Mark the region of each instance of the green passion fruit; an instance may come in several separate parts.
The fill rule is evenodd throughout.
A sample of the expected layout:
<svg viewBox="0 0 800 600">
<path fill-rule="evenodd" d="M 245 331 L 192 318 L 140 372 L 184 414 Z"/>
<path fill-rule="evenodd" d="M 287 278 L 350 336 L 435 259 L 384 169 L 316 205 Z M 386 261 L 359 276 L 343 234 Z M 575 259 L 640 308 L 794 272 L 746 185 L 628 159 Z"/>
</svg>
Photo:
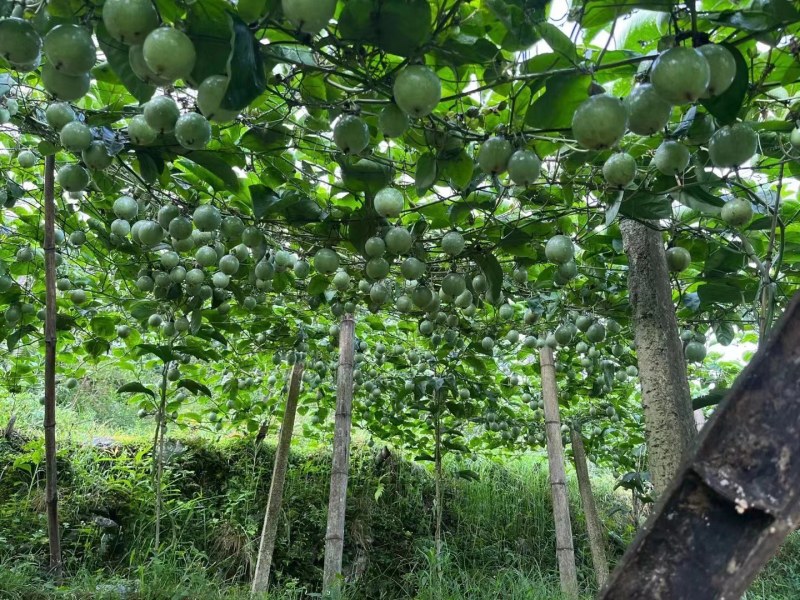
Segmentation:
<svg viewBox="0 0 800 600">
<path fill-rule="evenodd" d="M 677 105 L 695 102 L 706 94 L 710 83 L 710 68 L 705 56 L 695 49 L 681 46 L 677 46 L 662 53 L 653 64 L 650 74 L 651 82 L 655 89 L 666 101 Z"/>
<path fill-rule="evenodd" d="M 625 100 L 625 105 L 628 111 L 628 130 L 639 135 L 648 136 L 663 130 L 667 124 L 672 110 L 672 105 L 661 96 L 651 84 L 643 84 L 634 88 Z"/>
<path fill-rule="evenodd" d="M 414 118 L 421 118 L 433 113 L 441 98 L 441 82 L 435 72 L 423 65 L 412 65 L 403 69 L 397 76 L 393 87 L 393 91 L 396 104 L 407 115 Z"/>
<path fill-rule="evenodd" d="M 11 17 L 4 19 L 0 19 L 0 55 L 9 62 L 12 66 L 16 67 L 34 64 L 39 58 L 42 42 L 32 23 L 20 18 Z"/>
<path fill-rule="evenodd" d="M 630 184 L 634 180 L 636 172 L 636 163 L 634 158 L 629 154 L 621 152 L 611 155 L 606 161 L 603 166 L 602 171 L 607 184 L 614 187 L 624 187 Z"/>
<path fill-rule="evenodd" d="M 617 98 L 604 93 L 589 98 L 578 107 L 573 116 L 572 123 L 572 129 L 573 135 L 578 143 L 587 149 L 596 150 L 611 148 L 621 140 L 627 128 L 628 112 L 623 102 Z"/>
<path fill-rule="evenodd" d="M 545 253 L 548 260 L 557 264 L 561 264 L 566 263 L 573 259 L 574 255 L 574 247 L 570 238 L 563 235 L 555 235 L 548 240 L 545 249 Z"/>
<path fill-rule="evenodd" d="M 668 249 L 666 252 L 666 257 L 668 268 L 671 272 L 681 272 L 688 268 L 691 262 L 691 256 L 688 250 L 682 247 L 677 246 Z"/>
<path fill-rule="evenodd" d="M 541 161 L 534 151 L 527 150 L 518 150 L 511 155 L 507 165 L 509 176 L 516 185 L 525 186 L 529 186 L 534 183 L 539 176 L 541 171 Z"/>
<path fill-rule="evenodd" d="M 736 73 L 736 61 L 732 53 L 724 46 L 717 44 L 707 44 L 697 48 L 697 51 L 704 56 L 709 65 L 710 73 L 709 83 L 706 91 L 702 97 L 706 98 L 717 96 L 727 90 L 734 80 Z"/>
<path fill-rule="evenodd" d="M 144 59 L 147 65 L 157 76 L 170 81 L 188 78 L 194 68 L 196 60 L 196 51 L 190 38 L 183 32 L 170 27 L 160 27 L 150 32 L 144 41 L 142 50 Z"/>
<path fill-rule="evenodd" d="M 758 146 L 758 135 L 750 126 L 744 123 L 737 123 L 722 127 L 713 134 L 708 145 L 709 156 L 713 164 L 718 168 L 739 167 L 751 159 L 756 153 Z"/>
<path fill-rule="evenodd" d="M 364 120 L 359 117 L 352 115 L 345 115 L 338 119 L 333 130 L 333 136 L 335 145 L 346 154 L 358 154 L 369 146 L 370 136 L 368 126 Z"/>
<path fill-rule="evenodd" d="M 94 65 L 96 61 L 96 48 L 90 31 L 83 27 L 71 24 L 62 24 L 51 29 L 44 38 L 43 45 L 43 51 L 49 62 L 57 70 L 69 75 L 77 76 L 87 73 Z"/>
<path fill-rule="evenodd" d="M 103 4 L 102 17 L 104 25 L 111 36 L 118 41 L 130 45 L 142 44 L 149 33 L 158 27 L 159 21 L 158 15 L 151 0 L 106 0 Z"/>
<path fill-rule="evenodd" d="M 482 171 L 488 174 L 497 175 L 503 172 L 507 169 L 511 157 L 513 153 L 513 149 L 509 141 L 502 137 L 495 136 L 488 139 L 481 145 L 478 156 L 478 162 Z"/>
<path fill-rule="evenodd" d="M 294 27 L 305 33 L 312 34 L 316 34 L 325 27 L 333 17 L 336 8 L 337 0 L 282 0 L 281 4 L 284 16 Z"/>
</svg>

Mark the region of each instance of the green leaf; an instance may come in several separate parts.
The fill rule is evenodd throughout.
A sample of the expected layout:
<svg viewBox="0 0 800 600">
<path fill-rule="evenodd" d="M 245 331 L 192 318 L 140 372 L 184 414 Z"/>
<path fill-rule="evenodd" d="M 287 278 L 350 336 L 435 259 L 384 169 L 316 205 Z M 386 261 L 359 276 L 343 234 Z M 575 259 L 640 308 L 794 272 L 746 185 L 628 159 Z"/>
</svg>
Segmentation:
<svg viewBox="0 0 800 600">
<path fill-rule="evenodd" d="M 159 307 L 159 302 L 148 300 L 139 300 L 134 302 L 130 305 L 129 312 L 133 318 L 140 321 L 148 318 L 153 314 L 157 312 Z"/>
<path fill-rule="evenodd" d="M 174 354 L 169 346 L 149 344 L 143 344 L 145 343 L 136 345 L 136 349 L 140 357 L 149 354 L 155 355 L 165 363 L 177 360 L 178 357 Z"/>
<path fill-rule="evenodd" d="M 717 342 L 724 346 L 730 345 L 734 339 L 735 335 L 735 331 L 733 327 L 730 323 L 723 321 L 712 324 Z"/>
<path fill-rule="evenodd" d="M 627 197 L 622 202 L 619 209 L 619 214 L 632 218 L 649 220 L 667 218 L 672 215 L 672 208 L 670 200 L 666 197 L 642 193 L 638 193 Z"/>
<path fill-rule="evenodd" d="M 135 75 L 130 65 L 129 56 L 129 47 L 111 37 L 102 21 L 98 21 L 95 31 L 98 43 L 112 70 L 119 80 L 131 94 L 135 98 L 141 103 L 147 102 L 153 95 L 156 88 L 144 82 Z"/>
<path fill-rule="evenodd" d="M 194 44 L 198 57 L 190 78 L 193 85 L 198 85 L 209 76 L 216 75 L 227 75 L 230 58 L 233 52 L 234 36 L 232 15 L 227 4 L 222 0 L 198 0 L 190 5 L 187 21 L 187 34 Z"/>
<path fill-rule="evenodd" d="M 555 75 L 547 79 L 545 92 L 530 107 L 526 116 L 526 122 L 529 126 L 546 130 L 570 128 L 573 115 L 578 106 L 589 97 L 589 90 L 592 80 L 589 75 Z"/>
<path fill-rule="evenodd" d="M 98 316 L 91 319 L 90 324 L 91 330 L 97 335 L 105 338 L 109 338 L 116 335 L 115 320 L 107 316 Z"/>
<path fill-rule="evenodd" d="M 496 302 L 500 297 L 503 281 L 503 271 L 501 266 L 494 254 L 487 252 L 474 254 L 473 257 L 486 278 L 488 286 L 488 290 Z"/>
<path fill-rule="evenodd" d="M 258 220 L 262 220 L 269 212 L 271 207 L 279 201 L 280 199 L 272 188 L 259 184 L 249 186 L 249 190 L 252 202 L 254 217 Z"/>
<path fill-rule="evenodd" d="M 545 22 L 537 24 L 535 28 L 538 34 L 550 47 L 555 52 L 563 56 L 572 62 L 578 59 L 576 48 L 572 41 L 566 34 L 553 24 Z"/>
<path fill-rule="evenodd" d="M 110 345 L 109 341 L 101 337 L 94 337 L 87 340 L 84 344 L 84 346 L 90 356 L 97 357 L 106 353 L 110 350 Z"/>
<path fill-rule="evenodd" d="M 221 105 L 223 109 L 235 110 L 239 111 L 245 108 L 266 89 L 266 79 L 264 66 L 259 43 L 249 28 L 239 17 L 233 15 L 233 50 L 227 66 L 227 72 L 229 76 L 229 84 Z"/>
<path fill-rule="evenodd" d="M 725 397 L 729 390 L 722 388 L 711 390 L 708 394 L 698 397 L 692 399 L 692 406 L 693 410 L 698 410 L 710 406 L 719 404 Z"/>
<path fill-rule="evenodd" d="M 421 196 L 436 182 L 437 170 L 436 159 L 432 153 L 425 153 L 418 159 L 416 172 L 415 183 L 417 194 Z"/>
<path fill-rule="evenodd" d="M 468 480 L 475 481 L 479 481 L 480 477 L 478 473 L 474 471 L 470 470 L 460 470 L 456 472 L 457 476 Z"/>
<path fill-rule="evenodd" d="M 186 154 L 183 158 L 190 160 L 204 169 L 217 178 L 222 185 L 211 182 L 216 189 L 225 188 L 231 191 L 235 191 L 239 189 L 240 183 L 238 177 L 230 164 L 220 157 L 215 151 L 193 151 Z"/>
<path fill-rule="evenodd" d="M 439 160 L 439 166 L 442 177 L 448 180 L 451 186 L 457 190 L 464 190 L 472 180 L 474 169 L 474 163 L 472 158 L 468 155 L 466 151 L 462 150 L 454 157 Z"/>
<path fill-rule="evenodd" d="M 130 382 L 123 385 L 117 389 L 117 394 L 130 393 L 134 394 L 139 393 L 149 394 L 154 400 L 156 398 L 156 394 L 150 389 L 139 382 Z"/>
<path fill-rule="evenodd" d="M 206 386 L 196 381 L 189 379 L 181 379 L 176 384 L 178 388 L 184 388 L 190 391 L 194 394 L 198 396 L 202 395 L 211 398 L 212 394 L 211 390 Z"/>
<path fill-rule="evenodd" d="M 329 286 L 329 282 L 328 278 L 322 275 L 318 274 L 313 276 L 309 283 L 307 290 L 307 293 L 312 296 L 316 296 L 321 294 L 327 290 Z"/>
<path fill-rule="evenodd" d="M 245 132 L 238 143 L 243 147 L 256 152 L 268 152 L 286 148 L 288 144 L 288 139 L 292 133 L 287 128 L 282 125 L 278 125 L 273 127 L 254 127 Z"/>
<path fill-rule="evenodd" d="M 701 99 L 701 104 L 723 125 L 731 124 L 736 121 L 744 103 L 749 85 L 749 70 L 747 62 L 737 47 L 730 44 L 723 44 L 734 56 L 736 63 L 736 74 L 733 81 L 727 90 L 714 98 Z"/>
</svg>

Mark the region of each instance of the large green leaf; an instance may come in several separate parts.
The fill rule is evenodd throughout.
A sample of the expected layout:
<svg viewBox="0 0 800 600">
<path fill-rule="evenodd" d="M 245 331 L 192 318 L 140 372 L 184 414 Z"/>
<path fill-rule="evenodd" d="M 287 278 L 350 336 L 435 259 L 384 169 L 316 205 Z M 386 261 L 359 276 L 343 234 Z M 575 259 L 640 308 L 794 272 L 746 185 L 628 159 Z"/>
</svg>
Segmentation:
<svg viewBox="0 0 800 600">
<path fill-rule="evenodd" d="M 736 74 L 729 88 L 721 94 L 713 98 L 701 100 L 701 104 L 722 124 L 729 124 L 735 122 L 742 108 L 749 86 L 749 65 L 737 47 L 730 44 L 723 44 L 733 55 L 736 62 Z"/>
<path fill-rule="evenodd" d="M 545 130 L 565 129 L 571 127 L 572 117 L 578 106 L 589 97 L 589 89 L 593 79 L 587 75 L 554 75 L 547 79 L 544 94 L 535 101 L 528 110 L 526 117 L 526 122 L 529 126 Z"/>
<path fill-rule="evenodd" d="M 233 15 L 232 19 L 234 36 L 233 41 L 233 49 L 227 67 L 227 72 L 229 76 L 229 84 L 221 105 L 223 109 L 242 110 L 266 90 L 266 77 L 259 43 L 248 26 L 237 17 Z"/>
</svg>

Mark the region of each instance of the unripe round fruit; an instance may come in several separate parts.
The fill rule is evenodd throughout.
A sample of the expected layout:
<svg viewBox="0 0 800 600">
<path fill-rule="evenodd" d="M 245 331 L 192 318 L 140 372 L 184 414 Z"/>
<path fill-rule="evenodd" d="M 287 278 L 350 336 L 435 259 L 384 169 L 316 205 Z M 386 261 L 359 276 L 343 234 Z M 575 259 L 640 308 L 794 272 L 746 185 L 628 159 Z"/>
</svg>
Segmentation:
<svg viewBox="0 0 800 600">
<path fill-rule="evenodd" d="M 135 115 L 128 123 L 127 132 L 131 142 L 137 145 L 146 145 L 152 143 L 156 138 L 158 134 L 147 122 L 143 115 Z"/>
<path fill-rule="evenodd" d="M 373 258 L 368 261 L 365 268 L 366 273 L 369 278 L 376 280 L 385 278 L 389 273 L 390 269 L 390 265 L 384 258 Z"/>
<path fill-rule="evenodd" d="M 586 332 L 586 336 L 587 340 L 593 343 L 598 343 L 602 342 L 605 338 L 606 334 L 606 330 L 604 326 L 600 323 L 597 322 L 590 325 Z"/>
<path fill-rule="evenodd" d="M 795 127 L 792 131 L 789 138 L 791 146 L 796 150 L 800 150 L 800 127 Z"/>
<path fill-rule="evenodd" d="M 336 4 L 336 0 L 282 0 L 282 5 L 283 13 L 287 20 L 296 28 L 305 33 L 314 34 L 325 28 L 334 15 Z"/>
<path fill-rule="evenodd" d="M 677 105 L 695 102 L 705 94 L 708 88 L 710 80 L 710 72 L 709 63 L 701 53 L 690 47 L 677 46 L 662 53 L 656 60 L 651 70 L 650 75 L 651 82 L 658 93 L 667 101 Z"/>
<path fill-rule="evenodd" d="M 36 155 L 32 152 L 28 150 L 24 150 L 18 154 L 17 159 L 19 166 L 26 169 L 31 168 L 36 164 L 37 160 Z"/>
<path fill-rule="evenodd" d="M 160 77 L 173 81 L 180 79 L 186 79 L 191 73 L 196 63 L 196 54 L 195 49 L 189 37 L 179 30 L 169 27 L 160 27 L 149 33 L 143 43 L 143 56 L 148 67 Z"/>
<path fill-rule="evenodd" d="M 396 138 L 401 136 L 405 133 L 409 126 L 409 118 L 396 104 L 392 104 L 385 107 L 380 113 L 379 118 L 378 126 L 385 138 Z"/>
<path fill-rule="evenodd" d="M 212 279 L 212 283 L 215 288 L 219 289 L 223 289 L 227 288 L 230 282 L 230 277 L 226 274 L 221 272 L 213 273 Z"/>
<path fill-rule="evenodd" d="M 463 237 L 458 231 L 450 231 L 443 236 L 441 244 L 442 250 L 447 254 L 451 256 L 457 256 L 461 254 L 465 246 L 465 242 Z"/>
<path fill-rule="evenodd" d="M 56 69 L 66 74 L 75 76 L 84 74 L 92 68 L 96 61 L 96 49 L 90 31 L 83 27 L 71 24 L 62 24 L 55 27 L 48 32 L 43 41 L 43 50 L 49 62 Z"/>
<path fill-rule="evenodd" d="M 170 234 L 177 241 L 188 239 L 192 234 L 193 228 L 193 224 L 191 220 L 184 216 L 179 216 L 170 221 L 168 229 Z"/>
<path fill-rule="evenodd" d="M 87 299 L 87 295 L 85 291 L 81 289 L 75 289 L 70 292 L 70 299 L 74 304 L 79 305 L 85 303 Z"/>
<path fill-rule="evenodd" d="M 686 134 L 686 143 L 693 145 L 699 145 L 706 144 L 710 139 L 716 130 L 715 124 L 711 116 L 706 113 L 699 112 L 696 112 L 692 121 Z"/>
<path fill-rule="evenodd" d="M 728 49 L 721 45 L 715 44 L 707 44 L 697 48 L 697 51 L 705 57 L 709 65 L 710 73 L 709 83 L 705 94 L 701 97 L 705 98 L 709 97 L 713 97 L 723 93 L 731 86 L 736 74 L 736 61 L 733 55 Z"/>
<path fill-rule="evenodd" d="M 201 269 L 195 268 L 188 271 L 185 276 L 185 282 L 189 285 L 201 285 L 205 280 L 205 273 Z"/>
<path fill-rule="evenodd" d="M 408 252 L 411 248 L 413 242 L 411 234 L 406 228 L 399 226 L 397 227 L 393 227 L 388 230 L 384 238 L 387 249 L 391 254 L 399 255 Z"/>
<path fill-rule="evenodd" d="M 144 105 L 143 114 L 145 120 L 150 127 L 158 133 L 162 134 L 171 132 L 175 130 L 176 123 L 180 116 L 180 111 L 176 102 L 171 98 L 167 96 L 156 96 L 149 101 Z"/>
<path fill-rule="evenodd" d="M 336 146 L 346 154 L 357 154 L 363 151 L 369 145 L 370 137 L 368 126 L 361 118 L 351 115 L 345 115 L 338 120 L 333 130 L 333 136 Z"/>
<path fill-rule="evenodd" d="M 55 98 L 66 101 L 74 101 L 83 97 L 89 90 L 91 81 L 89 73 L 80 74 L 76 76 L 65 74 L 55 69 L 50 63 L 46 63 L 41 70 L 41 82 L 45 89 Z"/>
<path fill-rule="evenodd" d="M 558 279 L 557 283 L 561 284 L 560 281 L 567 282 L 577 277 L 578 273 L 577 265 L 573 259 L 564 263 L 558 265 L 556 272 L 557 279 Z"/>
<path fill-rule="evenodd" d="M 421 309 L 425 309 L 430 305 L 433 300 L 433 294 L 430 289 L 422 285 L 418 285 L 412 293 L 411 298 L 414 305 Z"/>
<path fill-rule="evenodd" d="M 41 46 L 41 39 L 30 21 L 14 17 L 0 19 L 0 55 L 15 67 L 33 64 L 39 57 Z"/>
<path fill-rule="evenodd" d="M 113 212 L 118 218 L 130 221 L 134 220 L 138 213 L 139 207 L 137 202 L 134 198 L 124 195 L 116 199 L 112 207 Z"/>
<path fill-rule="evenodd" d="M 117 219 L 112 222 L 110 229 L 111 233 L 121 237 L 127 237 L 130 232 L 131 228 L 130 224 L 127 220 L 121 219 Z"/>
<path fill-rule="evenodd" d="M 383 238 L 373 236 L 368 239 L 365 244 L 365 253 L 367 257 L 372 258 L 380 257 L 384 255 L 386 251 L 386 244 Z"/>
<path fill-rule="evenodd" d="M 375 195 L 374 202 L 374 208 L 379 215 L 389 218 L 395 218 L 399 216 L 403 209 L 404 205 L 404 198 L 402 192 L 394 188 L 388 187 L 381 190 Z"/>
<path fill-rule="evenodd" d="M 61 130 L 59 136 L 62 146 L 70 152 L 77 153 L 87 149 L 92 144 L 92 135 L 90 129 L 85 125 L 78 121 L 73 121 L 66 124 Z"/>
<path fill-rule="evenodd" d="M 686 346 L 684 352 L 686 359 L 691 362 L 702 362 L 706 356 L 707 351 L 704 344 L 697 342 L 689 342 Z"/>
<path fill-rule="evenodd" d="M 238 115 L 237 111 L 222 108 L 221 105 L 227 92 L 229 81 L 227 77 L 216 75 L 207 77 L 198 87 L 197 98 L 197 105 L 203 115 L 208 119 L 212 121 L 223 122 L 235 119 Z"/>
<path fill-rule="evenodd" d="M 339 259 L 338 255 L 334 250 L 327 248 L 322 248 L 314 255 L 314 267 L 316 271 L 322 274 L 329 274 L 335 272 L 339 266 Z"/>
<path fill-rule="evenodd" d="M 710 158 L 714 166 L 721 168 L 740 166 L 750 160 L 756 153 L 758 146 L 758 135 L 750 126 L 744 123 L 737 123 L 725 126 L 716 131 L 709 141 L 708 149 Z"/>
<path fill-rule="evenodd" d="M 690 158 L 689 150 L 683 145 L 678 142 L 668 140 L 663 142 L 657 149 L 653 159 L 653 163 L 659 172 L 670 177 L 681 173 L 687 168 Z"/>
<path fill-rule="evenodd" d="M 488 174 L 496 175 L 505 171 L 508 167 L 509 162 L 513 152 L 513 149 L 509 141 L 502 137 L 496 136 L 488 139 L 481 145 L 478 157 L 478 162 L 481 170 Z"/>
<path fill-rule="evenodd" d="M 218 260 L 219 260 L 216 252 L 212 246 L 202 246 L 195 252 L 195 260 L 201 267 L 209 267 L 217 264 Z"/>
<path fill-rule="evenodd" d="M 620 152 L 611 155 L 604 164 L 602 171 L 607 184 L 616 187 L 625 187 L 634 180 L 636 172 L 636 163 L 634 158 L 628 153 Z"/>
<path fill-rule="evenodd" d="M 139 226 L 137 237 L 143 246 L 151 247 L 163 242 L 164 232 L 160 225 L 156 221 L 146 220 Z"/>
<path fill-rule="evenodd" d="M 342 270 L 337 272 L 334 276 L 332 280 L 333 285 L 340 291 L 345 291 L 350 288 L 351 279 L 348 273 Z"/>
<path fill-rule="evenodd" d="M 548 240 L 545 249 L 545 253 L 548 260 L 557 264 L 562 264 L 568 262 L 574 258 L 574 247 L 570 238 L 563 235 L 555 235 Z"/>
<path fill-rule="evenodd" d="M 415 257 L 409 257 L 400 265 L 401 273 L 405 279 L 412 281 L 417 280 L 424 275 L 426 268 L 426 264 Z"/>
<path fill-rule="evenodd" d="M 746 198 L 733 198 L 725 203 L 722 208 L 721 213 L 721 217 L 724 222 L 730 226 L 737 227 L 746 224 L 751 220 L 753 213 L 751 203 Z"/>
<path fill-rule="evenodd" d="M 498 311 L 498 315 L 501 319 L 506 321 L 512 319 L 514 316 L 515 311 L 513 306 L 509 304 L 504 304 L 499 307 Z"/>
<path fill-rule="evenodd" d="M 184 148 L 196 150 L 202 149 L 207 145 L 211 138 L 211 127 L 207 119 L 199 113 L 188 113 L 179 117 L 175 125 L 175 135 L 177 140 Z"/>
<path fill-rule="evenodd" d="M 628 111 L 628 130 L 639 135 L 648 136 L 663 130 L 669 120 L 673 106 L 661 96 L 651 84 L 643 84 L 634 88 L 625 100 L 625 105 Z"/>
<path fill-rule="evenodd" d="M 102 141 L 97 140 L 92 142 L 87 149 L 82 152 L 82 158 L 84 162 L 90 169 L 98 171 L 104 170 L 110 166 L 113 160 L 106 147 Z"/>
<path fill-rule="evenodd" d="M 132 71 L 139 79 L 151 85 L 158 87 L 169 85 L 171 81 L 158 76 L 147 64 L 144 58 L 142 44 L 129 46 L 128 57 L 128 61 Z"/>
<path fill-rule="evenodd" d="M 607 94 L 599 94 L 589 98 L 578 107 L 573 116 L 572 123 L 573 136 L 580 145 L 588 149 L 597 150 L 610 148 L 617 144 L 623 136 L 627 127 L 628 112 L 625 106 L 621 100 Z"/>
<path fill-rule="evenodd" d="M 295 276 L 300 279 L 304 279 L 309 275 L 310 271 L 310 263 L 305 260 L 299 260 L 294 263 L 293 269 Z"/>
<path fill-rule="evenodd" d="M 57 180 L 63 189 L 69 192 L 77 192 L 85 189 L 89 183 L 89 174 L 84 168 L 76 164 L 67 164 L 60 168 L 57 173 Z"/>
<path fill-rule="evenodd" d="M 541 168 L 541 161 L 538 157 L 535 152 L 528 150 L 518 150 L 511 155 L 507 167 L 510 178 L 516 185 L 525 186 L 529 186 L 534 183 L 540 174 Z"/>
<path fill-rule="evenodd" d="M 116 40 L 129 45 L 142 44 L 148 34 L 158 26 L 159 22 L 158 15 L 151 0 L 106 0 L 103 5 L 102 18 L 108 32 Z"/>
<path fill-rule="evenodd" d="M 441 289 L 450 297 L 455 298 L 465 291 L 466 287 L 466 282 L 464 276 L 458 273 L 449 273 L 442 278 Z"/>
<path fill-rule="evenodd" d="M 239 260 L 235 256 L 231 255 L 224 255 L 219 261 L 218 266 L 221 272 L 227 275 L 233 275 L 238 272 L 240 265 Z"/>
<path fill-rule="evenodd" d="M 691 264 L 691 255 L 687 249 L 680 247 L 671 247 L 666 252 L 666 258 L 668 267 L 671 272 L 682 272 Z"/>
<path fill-rule="evenodd" d="M 393 88 L 394 98 L 399 108 L 408 115 L 414 118 L 421 118 L 433 113 L 441 98 L 441 82 L 435 72 L 423 65 L 412 65 L 407 67 L 397 75 Z"/>
<path fill-rule="evenodd" d="M 222 219 L 219 209 L 210 204 L 205 204 L 196 208 L 192 217 L 195 227 L 202 232 L 207 232 L 219 229 Z"/>
<path fill-rule="evenodd" d="M 494 339 L 486 335 L 481 342 L 481 346 L 485 352 L 491 352 L 495 344 Z"/>
<path fill-rule="evenodd" d="M 389 296 L 389 291 L 383 284 L 379 283 L 374 283 L 371 287 L 369 294 L 372 301 L 377 304 L 380 305 L 386 302 Z"/>
<path fill-rule="evenodd" d="M 69 104 L 62 102 L 57 102 L 49 105 L 45 111 L 45 116 L 48 124 L 58 133 L 67 124 L 75 120 L 76 116 L 72 108 Z"/>
</svg>

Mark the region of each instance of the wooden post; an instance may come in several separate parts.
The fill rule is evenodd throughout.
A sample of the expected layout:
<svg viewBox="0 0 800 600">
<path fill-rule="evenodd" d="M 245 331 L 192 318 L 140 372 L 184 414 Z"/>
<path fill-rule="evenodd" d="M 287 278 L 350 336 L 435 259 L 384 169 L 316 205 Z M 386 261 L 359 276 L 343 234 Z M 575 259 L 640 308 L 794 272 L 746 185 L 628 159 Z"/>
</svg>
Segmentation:
<svg viewBox="0 0 800 600">
<path fill-rule="evenodd" d="M 602 588 L 608 579 L 609 569 L 605 549 L 603 528 L 599 518 L 589 476 L 587 461 L 581 433 L 579 429 L 573 428 L 571 434 L 572 448 L 580 494 L 586 522 L 591 554 L 597 581 L 598 588 Z"/>
<path fill-rule="evenodd" d="M 758 573 L 800 521 L 800 387 L 800 297 L 799 293 L 787 309 L 782 321 L 771 330 L 768 339 L 737 379 L 727 396 L 703 429 L 698 448 L 663 494 L 649 519 L 618 565 L 601 597 L 605 600 L 647 600 L 674 599 L 711 600 L 741 597 Z"/>
<path fill-rule="evenodd" d="M 552 348 L 545 346 L 540 351 L 541 376 L 545 418 L 545 427 L 547 442 L 547 449 L 556 538 L 556 549 L 562 592 L 566 598 L 577 599 L 579 594 L 570 516 L 565 469 L 564 452 L 561 436 L 561 427 L 558 404 L 558 394 Z"/>
<path fill-rule="evenodd" d="M 323 594 L 330 595 L 340 589 L 344 538 L 346 504 L 350 449 L 351 415 L 353 391 L 354 349 L 354 336 L 355 322 L 352 315 L 346 313 L 342 318 L 339 336 L 339 363 L 337 377 L 337 403 L 333 449 L 333 454 L 325 547 L 323 581 Z"/>
<path fill-rule="evenodd" d="M 266 592 L 268 588 L 271 565 L 277 535 L 277 531 L 284 487 L 288 466 L 289 452 L 294 426 L 304 367 L 303 361 L 297 361 L 293 367 L 284 414 L 275 456 L 269 495 L 261 538 L 258 557 L 251 590 L 252 595 L 262 592 Z"/>
<path fill-rule="evenodd" d="M 56 294 L 55 227 L 55 204 L 54 183 L 55 161 L 54 155 L 48 155 L 45 159 L 44 188 L 43 196 L 45 221 L 44 227 L 45 277 L 45 314 L 44 335 L 45 341 L 44 396 L 45 401 L 44 422 L 46 484 L 45 495 L 48 528 L 50 570 L 58 581 L 62 576 L 62 558 L 59 526 L 58 505 L 56 445 L 56 364 L 57 346 L 56 319 L 57 315 Z"/>
</svg>

